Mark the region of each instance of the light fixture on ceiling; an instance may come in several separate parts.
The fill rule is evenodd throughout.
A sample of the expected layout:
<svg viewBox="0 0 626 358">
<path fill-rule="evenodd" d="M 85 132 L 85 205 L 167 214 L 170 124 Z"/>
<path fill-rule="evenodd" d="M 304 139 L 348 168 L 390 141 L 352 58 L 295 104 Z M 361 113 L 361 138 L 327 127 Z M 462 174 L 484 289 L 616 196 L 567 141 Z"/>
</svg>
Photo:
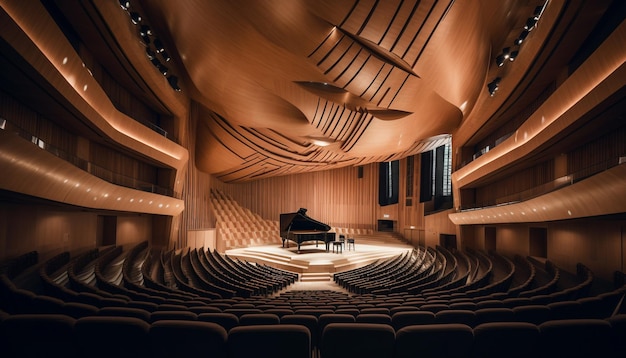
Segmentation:
<svg viewBox="0 0 626 358">
<path fill-rule="evenodd" d="M 148 25 L 142 25 L 140 28 L 139 33 L 142 37 L 145 36 L 149 36 L 153 35 L 152 31 Z"/>
<path fill-rule="evenodd" d="M 331 138 L 324 137 L 308 136 L 307 135 L 307 140 L 312 144 L 320 147 L 324 147 L 328 146 L 337 142 L 337 141 Z"/>
<path fill-rule="evenodd" d="M 513 51 L 512 51 L 509 56 L 509 59 L 512 63 L 515 60 L 519 53 L 519 51 L 517 50 Z"/>
<path fill-rule="evenodd" d="M 178 77 L 172 75 L 168 77 L 167 78 L 168 82 L 172 88 L 176 91 L 180 92 L 181 90 L 181 89 L 178 85 Z"/>
<path fill-rule="evenodd" d="M 166 51 L 162 51 L 164 52 L 161 52 L 161 55 L 166 62 L 168 62 L 172 59 L 171 58 L 167 52 Z"/>
<path fill-rule="evenodd" d="M 154 41 L 154 45 L 157 53 L 161 53 L 165 51 L 165 49 L 162 43 L 159 39 L 155 39 Z"/>
<path fill-rule="evenodd" d="M 149 48 L 147 48 L 146 51 L 146 55 L 148 58 L 148 59 L 152 61 L 152 60 L 156 58 L 156 53 Z"/>
<path fill-rule="evenodd" d="M 530 32 L 531 31 L 535 28 L 537 23 L 538 19 L 534 17 L 529 17 L 531 18 L 528 18 L 524 27 L 524 29 Z"/>
<path fill-rule="evenodd" d="M 525 40 L 527 37 L 529 33 L 529 30 L 524 29 L 520 34 L 516 40 L 514 41 L 515 45 L 521 45 Z"/>
<path fill-rule="evenodd" d="M 504 48 L 501 54 L 496 57 L 496 63 L 498 66 L 499 67 L 503 66 L 506 60 L 509 59 L 510 55 L 510 48 L 506 47 L 508 48 Z"/>
<path fill-rule="evenodd" d="M 119 0 L 119 4 L 123 10 L 127 11 L 130 6 L 130 1 L 128 0 Z"/>
<path fill-rule="evenodd" d="M 132 12 L 130 13 L 131 21 L 134 25 L 138 25 L 141 22 L 142 18 L 140 14 L 136 12 Z"/>
<path fill-rule="evenodd" d="M 493 81 L 490 82 L 487 86 L 490 96 L 492 96 L 493 97 L 497 91 L 499 87 L 499 83 L 500 83 L 501 79 L 500 77 L 496 77 Z"/>
</svg>

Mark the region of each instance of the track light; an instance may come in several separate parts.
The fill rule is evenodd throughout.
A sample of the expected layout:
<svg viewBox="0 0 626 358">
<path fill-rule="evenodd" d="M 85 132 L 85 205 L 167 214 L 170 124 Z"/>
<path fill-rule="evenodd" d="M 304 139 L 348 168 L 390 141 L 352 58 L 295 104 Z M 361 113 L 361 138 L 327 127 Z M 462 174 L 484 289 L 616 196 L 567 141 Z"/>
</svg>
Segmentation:
<svg viewBox="0 0 626 358">
<path fill-rule="evenodd" d="M 149 48 L 146 49 L 146 54 L 149 60 L 152 60 L 156 58 L 156 53 Z"/>
<path fill-rule="evenodd" d="M 168 68 L 162 64 L 160 62 L 157 66 L 157 68 L 165 77 L 168 73 Z"/>
<path fill-rule="evenodd" d="M 162 51 L 164 52 L 161 52 L 161 55 L 166 62 L 168 62 L 172 59 L 171 58 L 167 52 L 166 51 Z"/>
<path fill-rule="evenodd" d="M 142 37 L 145 36 L 149 36 L 153 35 L 152 31 L 149 26 L 145 25 L 142 25 L 140 28 L 139 33 Z"/>
<path fill-rule="evenodd" d="M 515 50 L 516 51 L 512 51 L 509 56 L 509 60 L 512 62 L 513 62 L 519 53 L 519 51 Z"/>
<path fill-rule="evenodd" d="M 180 92 L 181 90 L 181 89 L 178 85 L 178 78 L 175 76 L 170 76 L 168 77 L 167 78 L 168 82 L 172 88 L 176 91 Z"/>
<path fill-rule="evenodd" d="M 130 12 L 131 22 L 135 25 L 139 24 L 140 23 L 142 19 L 140 14 L 136 12 Z"/>
<path fill-rule="evenodd" d="M 532 17 L 527 19 L 526 24 L 524 27 L 524 29 L 530 32 L 531 31 L 535 28 L 538 20 L 534 17 Z"/>
<path fill-rule="evenodd" d="M 127 11 L 130 6 L 130 1 L 126 0 L 119 0 L 119 4 L 123 10 Z"/>
<path fill-rule="evenodd" d="M 524 29 L 517 38 L 514 43 L 518 46 L 522 44 L 525 40 L 527 37 L 529 33 L 529 30 Z"/>
<path fill-rule="evenodd" d="M 493 97 L 497 91 L 499 87 L 499 82 L 502 80 L 500 79 L 502 78 L 498 77 L 491 82 L 487 85 L 490 96 L 492 96 Z"/>
<path fill-rule="evenodd" d="M 154 43 L 156 50 L 157 53 L 161 53 L 165 51 L 165 49 L 162 43 L 159 39 L 155 39 L 154 42 Z"/>
<path fill-rule="evenodd" d="M 499 66 L 497 67 L 502 67 L 507 59 L 509 59 L 510 55 L 510 48 L 506 47 L 508 48 L 504 48 L 501 54 L 496 57 L 496 64 Z"/>
</svg>

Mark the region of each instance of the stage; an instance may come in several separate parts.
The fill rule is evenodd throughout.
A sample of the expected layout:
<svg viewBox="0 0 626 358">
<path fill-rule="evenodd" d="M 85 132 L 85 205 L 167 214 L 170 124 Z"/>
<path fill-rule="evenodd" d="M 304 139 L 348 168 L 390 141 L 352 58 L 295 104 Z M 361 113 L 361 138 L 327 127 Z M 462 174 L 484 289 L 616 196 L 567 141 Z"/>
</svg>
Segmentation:
<svg viewBox="0 0 626 358">
<path fill-rule="evenodd" d="M 231 257 L 252 262 L 261 263 L 301 274 L 301 282 L 314 281 L 327 281 L 332 280 L 332 274 L 360 267 L 380 259 L 390 258 L 404 253 L 414 248 L 397 240 L 369 238 L 360 238 L 355 241 L 354 249 L 349 250 L 344 244 L 341 253 L 333 252 L 333 243 L 329 248 L 330 252 L 326 252 L 324 243 L 320 241 L 317 247 L 314 241 L 302 243 L 299 254 L 297 250 L 297 245 L 291 241 L 288 248 L 284 248 L 280 245 L 274 245 L 256 246 L 226 250 L 225 254 Z"/>
</svg>

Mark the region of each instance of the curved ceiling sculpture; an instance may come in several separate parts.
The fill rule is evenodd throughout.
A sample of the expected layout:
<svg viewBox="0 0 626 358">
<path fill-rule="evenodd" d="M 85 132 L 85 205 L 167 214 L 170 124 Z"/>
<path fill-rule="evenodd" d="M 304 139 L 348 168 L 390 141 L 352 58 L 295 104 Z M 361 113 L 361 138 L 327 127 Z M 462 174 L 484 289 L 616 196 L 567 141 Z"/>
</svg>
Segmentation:
<svg viewBox="0 0 626 358">
<path fill-rule="evenodd" d="M 432 149 L 444 143 L 471 110 L 484 89 L 492 57 L 492 44 L 502 42 L 512 27 L 535 6 L 535 2 L 427 0 L 391 1 L 326 0 L 222 1 L 190 0 L 183 1 L 151 0 L 142 2 L 143 8 L 164 27 L 176 57 L 188 76 L 184 81 L 184 88 L 198 105 L 197 137 L 195 155 L 197 168 L 228 182 L 250 180 L 273 176 L 397 159 Z"/>
</svg>

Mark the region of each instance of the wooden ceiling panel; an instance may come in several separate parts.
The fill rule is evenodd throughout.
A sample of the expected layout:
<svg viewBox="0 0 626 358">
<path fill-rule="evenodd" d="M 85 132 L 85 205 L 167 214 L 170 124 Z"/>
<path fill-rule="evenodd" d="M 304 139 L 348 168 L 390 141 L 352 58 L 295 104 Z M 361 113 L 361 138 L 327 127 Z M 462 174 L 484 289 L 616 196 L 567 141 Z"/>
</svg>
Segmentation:
<svg viewBox="0 0 626 358">
<path fill-rule="evenodd" d="M 187 89 L 191 99 L 215 114 L 199 117 L 196 156 L 200 170 L 218 175 L 222 180 L 234 181 L 325 169 L 411 155 L 432 147 L 430 138 L 449 135 L 458 127 L 465 113 L 477 100 L 487 76 L 495 31 L 501 31 L 506 21 L 496 21 L 497 27 L 485 20 L 485 14 L 519 11 L 520 6 L 508 1 L 466 2 L 427 0 L 285 1 L 229 2 L 190 0 L 181 3 L 162 0 L 137 0 L 154 17 L 163 21 L 162 25 L 174 44 L 192 86 Z M 485 13 L 484 6 L 496 7 Z"/>
</svg>

